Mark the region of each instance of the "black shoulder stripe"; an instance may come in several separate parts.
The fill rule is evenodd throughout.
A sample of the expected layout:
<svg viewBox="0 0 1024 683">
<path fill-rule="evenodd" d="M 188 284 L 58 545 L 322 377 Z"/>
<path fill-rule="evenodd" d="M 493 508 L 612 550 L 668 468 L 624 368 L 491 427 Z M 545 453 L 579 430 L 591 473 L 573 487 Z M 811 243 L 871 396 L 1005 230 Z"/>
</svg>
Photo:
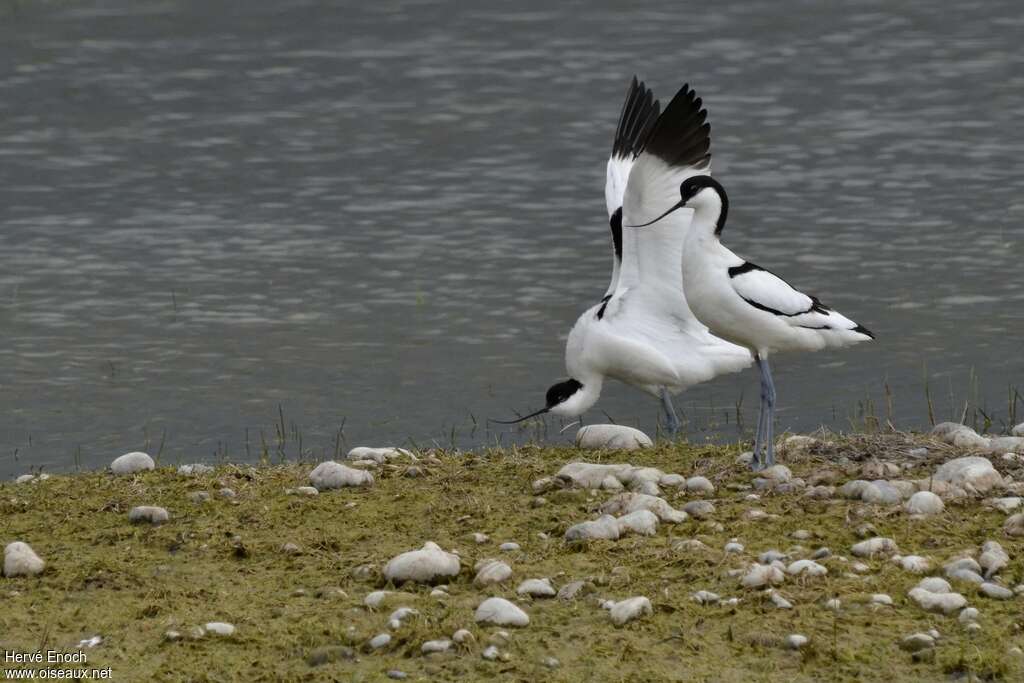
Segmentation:
<svg viewBox="0 0 1024 683">
<path fill-rule="evenodd" d="M 875 336 L 870 330 L 859 324 L 851 330 L 853 331 L 865 335 L 872 339 L 875 339 Z"/>
<path fill-rule="evenodd" d="M 613 214 L 610 219 L 610 226 L 612 234 L 614 252 L 617 259 L 621 264 L 622 256 L 622 207 L 620 206 Z"/>
<path fill-rule="evenodd" d="M 612 151 L 614 157 L 634 159 L 640 152 L 659 116 L 661 103 L 653 99 L 653 92 L 634 76 L 626 95 L 617 126 Z"/>
<path fill-rule="evenodd" d="M 688 85 L 684 85 L 678 92 L 658 119 L 646 142 L 643 151 L 652 154 L 665 162 L 671 167 L 693 167 L 699 169 L 705 169 L 710 164 L 710 125 L 706 123 L 707 113 L 702 107 L 702 101 Z"/>
<path fill-rule="evenodd" d="M 611 299 L 613 295 L 609 294 L 601 299 L 602 304 L 597 312 L 596 316 L 598 320 L 602 320 L 608 303 Z"/>
<path fill-rule="evenodd" d="M 728 270 L 729 277 L 734 278 L 741 274 L 753 271 L 763 271 L 766 270 L 757 265 L 747 261 L 738 266 L 730 267 Z"/>
</svg>

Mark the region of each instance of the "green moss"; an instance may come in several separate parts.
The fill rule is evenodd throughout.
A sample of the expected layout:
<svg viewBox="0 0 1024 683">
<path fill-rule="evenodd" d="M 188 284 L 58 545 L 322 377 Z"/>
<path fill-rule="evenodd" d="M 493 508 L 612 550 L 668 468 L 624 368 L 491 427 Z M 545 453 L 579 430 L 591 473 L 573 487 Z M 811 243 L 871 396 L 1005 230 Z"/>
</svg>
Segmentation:
<svg viewBox="0 0 1024 683">
<path fill-rule="evenodd" d="M 167 468 L 128 478 L 99 473 L 54 477 L 42 483 L 0 486 L 0 541 L 26 540 L 47 562 L 47 570 L 37 578 L 0 579 L 0 645 L 7 650 L 70 649 L 81 639 L 101 633 L 104 643 L 88 652 L 89 666 L 113 667 L 115 680 L 381 680 L 390 668 L 431 680 L 598 681 L 932 681 L 962 672 L 999 680 L 1024 679 L 1022 660 L 1007 649 L 1023 645 L 1019 604 L 976 597 L 971 587 L 959 587 L 982 612 L 982 633 L 971 637 L 954 617 L 927 614 L 908 601 L 905 593 L 918 580 L 884 559 L 867 560 L 872 571 L 858 577 L 836 558 L 825 560 L 829 576 L 780 586 L 795 608 L 779 611 L 758 592 L 744 590 L 727 573 L 768 548 L 788 549 L 796 528 L 814 532 L 806 552 L 823 545 L 846 555 L 865 521 L 897 541 L 903 553 L 923 554 L 941 562 L 990 538 L 1000 538 L 1013 560 L 1000 575 L 1009 586 L 1022 581 L 1021 542 L 1001 538 L 1002 515 L 973 501 L 949 505 L 943 515 L 915 522 L 899 511 L 844 501 L 811 501 L 796 495 L 767 495 L 753 503 L 728 485 L 748 483 L 752 475 L 734 463 L 735 448 L 673 445 L 635 453 L 592 454 L 565 448 L 521 447 L 470 454 L 440 453 L 422 477 L 406 477 L 404 467 L 385 467 L 372 488 L 326 492 L 316 497 L 285 496 L 284 489 L 305 484 L 310 466 L 218 467 L 213 473 L 188 479 Z M 657 535 L 567 546 L 560 540 L 567 526 L 591 517 L 610 493 L 565 490 L 545 494 L 548 503 L 536 506 L 530 483 L 572 460 L 601 459 L 711 477 L 717 487 L 712 520 L 661 526 Z M 464 568 L 444 602 L 429 597 L 430 587 L 409 586 L 374 613 L 362 605 L 367 592 L 383 586 L 379 571 L 389 558 L 431 540 L 461 552 Z M 495 630 L 474 625 L 473 609 L 488 594 L 508 597 L 527 607 L 532 624 L 511 631 L 507 661 L 485 661 L 479 654 Z M 521 579 L 549 576 L 558 587 L 578 578 L 595 583 L 595 594 L 574 601 L 517 599 L 513 589 Z M 786 462 L 805 477 L 841 454 L 859 459 L 887 452 L 883 439 L 870 442 L 844 439 L 810 457 Z M 619 599 L 647 595 L 656 607 L 654 615 L 616 629 L 594 598 Z M 472 566 L 479 558 L 500 556 L 510 561 L 515 573 L 508 586 L 480 589 L 472 585 Z M 933 661 L 917 663 L 897 646 L 902 636 L 932 628 L 943 634 Z M 380 653 L 367 653 L 365 641 L 386 629 L 387 614 L 400 603 L 420 610 Z M 448 637 L 459 628 L 471 629 L 477 640 L 455 653 L 423 657 L 419 648 L 425 640 Z M 128 524 L 127 510 L 136 504 L 161 505 L 171 512 L 171 522 L 159 527 Z M 239 629 L 233 638 L 189 639 L 189 630 L 208 621 L 228 621 Z M 743 599 L 736 607 L 699 606 L 689 596 L 700 588 Z M 812 642 L 798 654 L 779 645 L 789 633 L 805 633 Z M 673 549 L 674 540 L 703 539 L 709 550 L 685 553 Z M 867 603 L 871 593 L 889 593 L 897 606 L 875 609 Z M 721 549 L 732 536 L 747 545 L 743 556 L 725 556 Z M 195 504 L 186 496 L 197 489 L 211 492 L 211 501 Z M 510 539 L 522 544 L 521 552 L 502 553 L 496 545 Z M 771 517 L 751 522 L 743 514 L 755 506 Z M 843 601 L 838 615 L 822 607 L 831 596 Z M 288 541 L 299 545 L 302 554 L 288 555 L 279 548 Z M 480 530 L 492 541 L 478 546 L 469 536 Z M 214 493 L 223 485 L 236 490 L 235 500 Z M 681 508 L 686 498 L 666 491 L 667 499 Z M 553 655 L 561 665 L 552 671 L 542 661 Z M 164 638 L 169 629 L 186 636 L 173 642 Z"/>
</svg>

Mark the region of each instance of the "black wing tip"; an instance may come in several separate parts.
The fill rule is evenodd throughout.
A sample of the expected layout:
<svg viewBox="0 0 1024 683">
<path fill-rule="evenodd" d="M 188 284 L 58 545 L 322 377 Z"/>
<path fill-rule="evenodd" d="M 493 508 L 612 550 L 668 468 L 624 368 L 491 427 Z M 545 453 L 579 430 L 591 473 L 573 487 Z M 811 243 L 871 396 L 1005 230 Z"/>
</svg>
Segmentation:
<svg viewBox="0 0 1024 683">
<path fill-rule="evenodd" d="M 709 166 L 711 157 L 710 148 L 710 125 L 707 121 L 707 112 L 703 105 L 702 100 L 688 84 L 684 84 L 676 94 L 658 119 L 656 124 L 647 138 L 643 151 L 652 154 L 673 167 L 692 167 L 702 171 Z"/>
<path fill-rule="evenodd" d="M 852 328 L 852 331 L 862 334 L 874 340 L 876 337 L 872 332 L 862 325 L 858 324 L 856 327 Z"/>
<path fill-rule="evenodd" d="M 635 158 L 641 151 L 660 114 L 660 104 L 653 96 L 653 92 L 634 74 L 628 89 L 617 126 L 611 156 L 629 159 Z"/>
</svg>

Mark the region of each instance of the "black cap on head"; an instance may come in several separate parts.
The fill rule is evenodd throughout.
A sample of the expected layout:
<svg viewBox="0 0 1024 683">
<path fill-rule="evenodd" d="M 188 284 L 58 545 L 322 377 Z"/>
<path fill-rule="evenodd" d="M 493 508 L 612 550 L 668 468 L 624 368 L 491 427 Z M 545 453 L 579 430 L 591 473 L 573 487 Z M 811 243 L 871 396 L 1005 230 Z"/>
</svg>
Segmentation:
<svg viewBox="0 0 1024 683">
<path fill-rule="evenodd" d="M 570 379 L 556 384 L 550 387 L 546 394 L 546 407 L 549 409 L 567 400 L 584 386 L 575 379 Z"/>
</svg>

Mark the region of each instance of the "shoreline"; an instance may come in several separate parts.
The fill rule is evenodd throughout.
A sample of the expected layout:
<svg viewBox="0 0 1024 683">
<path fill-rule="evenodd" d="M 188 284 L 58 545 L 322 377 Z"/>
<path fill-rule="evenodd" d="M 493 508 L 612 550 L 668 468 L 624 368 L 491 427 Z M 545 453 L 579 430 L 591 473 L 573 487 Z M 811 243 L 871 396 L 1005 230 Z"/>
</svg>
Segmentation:
<svg viewBox="0 0 1024 683">
<path fill-rule="evenodd" d="M 108 472 L 55 474 L 34 483 L 0 484 L 1 542 L 26 542 L 47 564 L 40 575 L 1 578 L 0 641 L 7 652 L 84 652 L 89 667 L 110 667 L 113 680 L 268 680 L 342 677 L 384 681 L 390 671 L 413 680 L 621 680 L 625 669 L 637 680 L 739 680 L 752 674 L 794 680 L 930 680 L 963 672 L 1010 681 L 1024 675 L 1024 638 L 1017 627 L 1024 580 L 1024 543 L 1009 520 L 1024 507 L 1003 510 L 991 501 L 1024 496 L 1024 457 L 993 455 L 988 489 L 934 482 L 942 463 L 979 453 L 966 434 L 792 437 L 781 445 L 779 478 L 758 476 L 737 462 L 739 447 L 665 444 L 628 452 L 528 445 L 468 453 L 439 451 L 362 457 L 357 475 L 322 467 L 317 494 L 305 489 L 317 464 L 218 465 L 208 472 L 185 474 L 169 467 L 118 476 Z M 388 561 L 429 542 L 457 555 L 457 575 L 398 586 L 383 576 Z M 947 564 L 966 555 L 979 559 L 983 541 L 999 542 L 1009 561 L 989 578 L 1012 597 L 991 598 L 969 579 L 948 577 Z M 910 592 L 926 576 L 943 577 L 979 616 L 927 611 Z M 506 598 L 529 615 L 525 627 L 478 624 L 478 606 L 488 597 Z M 609 513 L 619 537 L 568 542 L 567 532 Z M 907 512 L 909 487 L 935 489 L 945 508 L 929 516 Z M 164 523 L 128 519 L 139 506 L 163 507 L 169 517 Z M 896 545 L 859 558 L 853 547 L 876 536 Z M 517 592 L 528 579 L 547 579 L 552 593 L 572 588 L 576 594 L 545 597 L 546 588 L 531 582 L 533 597 Z M 940 636 L 911 653 L 902 639 L 934 629 Z M 567 462 L 604 463 L 601 469 L 557 477 Z M 905 557 L 925 557 L 931 567 L 921 575 L 902 568 Z M 656 493 L 666 508 L 628 510 Z M 328 490 L 337 477 L 361 484 Z M 767 584 L 757 585 L 756 566 L 766 567 Z M 614 621 L 636 605 L 639 612 L 619 625 Z M 613 463 L 630 463 L 628 470 L 606 469 Z M 601 473 L 593 490 L 585 479 Z"/>
</svg>

